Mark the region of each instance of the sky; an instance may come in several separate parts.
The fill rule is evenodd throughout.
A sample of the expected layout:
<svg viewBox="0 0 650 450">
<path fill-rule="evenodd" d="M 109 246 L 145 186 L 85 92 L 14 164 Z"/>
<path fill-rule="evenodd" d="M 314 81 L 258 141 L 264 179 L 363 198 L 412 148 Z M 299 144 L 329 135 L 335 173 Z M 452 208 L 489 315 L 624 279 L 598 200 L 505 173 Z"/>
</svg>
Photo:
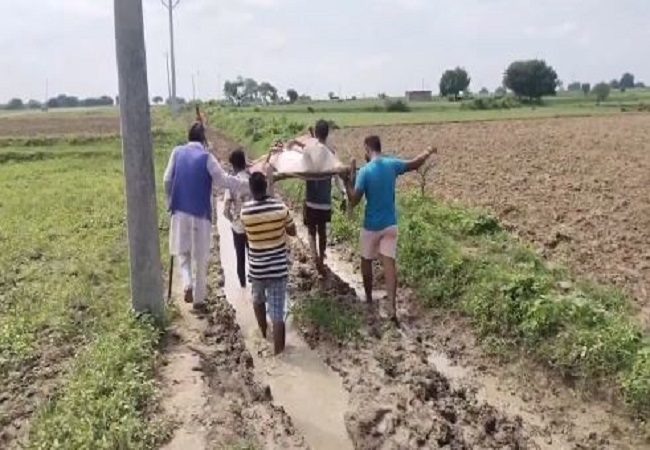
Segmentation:
<svg viewBox="0 0 650 450">
<path fill-rule="evenodd" d="M 325 97 L 329 91 L 348 96 L 375 96 L 381 92 L 396 96 L 407 90 L 424 88 L 436 91 L 442 71 L 459 66 L 465 67 L 472 79 L 472 90 L 499 87 L 505 69 L 512 60 L 542 58 L 554 67 L 565 84 L 576 80 L 594 83 L 619 77 L 629 70 L 640 80 L 650 84 L 650 60 L 647 49 L 650 38 L 650 0 L 326 0 L 181 0 L 175 11 L 178 95 L 192 98 L 192 74 L 196 74 L 197 95 L 203 99 L 220 97 L 224 81 L 241 75 L 272 83 L 283 93 L 290 87 L 314 97 Z M 3 21 L 0 31 L 0 104 L 14 97 L 43 100 L 48 79 L 50 97 L 62 93 L 84 97 L 117 94 L 113 6 L 113 0 L 1 0 Z M 168 96 L 165 54 L 170 49 L 166 10 L 159 0 L 143 0 L 150 96 Z"/>
</svg>

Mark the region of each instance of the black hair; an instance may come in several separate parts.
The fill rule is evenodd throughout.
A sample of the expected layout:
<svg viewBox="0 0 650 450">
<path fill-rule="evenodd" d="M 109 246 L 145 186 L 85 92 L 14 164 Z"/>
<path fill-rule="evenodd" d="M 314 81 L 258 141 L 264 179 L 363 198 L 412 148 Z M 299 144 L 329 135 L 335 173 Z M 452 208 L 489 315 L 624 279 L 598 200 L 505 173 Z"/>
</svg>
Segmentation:
<svg viewBox="0 0 650 450">
<path fill-rule="evenodd" d="M 381 145 L 381 141 L 379 137 L 375 135 L 367 136 L 364 142 L 367 147 L 372 151 L 379 153 L 381 153 L 382 150 Z"/>
<path fill-rule="evenodd" d="M 327 121 L 323 120 L 319 120 L 315 125 L 314 130 L 314 136 L 321 141 L 323 141 L 327 140 L 329 133 L 329 124 Z"/>
<path fill-rule="evenodd" d="M 195 122 L 191 127 L 188 133 L 188 141 L 191 142 L 206 143 L 205 129 L 203 125 L 199 122 Z"/>
<path fill-rule="evenodd" d="M 254 199 L 258 200 L 263 198 L 267 196 L 267 178 L 263 173 L 259 172 L 255 172 L 250 175 L 249 182 L 249 187 L 252 195 Z"/>
<path fill-rule="evenodd" d="M 234 170 L 238 172 L 246 169 L 246 157 L 244 152 L 242 148 L 237 148 L 230 154 L 229 161 L 232 166 Z"/>
</svg>

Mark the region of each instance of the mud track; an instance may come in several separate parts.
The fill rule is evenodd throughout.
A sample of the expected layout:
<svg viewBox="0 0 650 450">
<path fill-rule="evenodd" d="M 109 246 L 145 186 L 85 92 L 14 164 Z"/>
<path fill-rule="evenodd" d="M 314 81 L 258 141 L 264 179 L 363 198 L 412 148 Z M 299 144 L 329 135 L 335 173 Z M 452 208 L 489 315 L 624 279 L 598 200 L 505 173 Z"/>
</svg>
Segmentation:
<svg viewBox="0 0 650 450">
<path fill-rule="evenodd" d="M 440 311 L 422 310 L 417 300 L 406 286 L 398 293 L 402 323 L 399 329 L 387 326 L 377 313 L 367 310 L 359 301 L 354 280 L 358 277 L 349 261 L 352 255 L 336 248 L 330 249 L 329 265 L 334 268 L 323 285 L 308 261 L 305 243 L 295 239 L 292 245 L 293 260 L 290 295 L 295 303 L 306 302 L 324 295 L 332 301 L 340 302 L 348 311 L 357 311 L 363 321 L 359 339 L 345 342 L 337 340 L 324 330 L 305 326 L 301 330 L 304 337 L 330 367 L 340 375 L 351 398 L 346 417 L 348 431 L 356 448 L 481 448 L 622 449 L 649 448 L 648 443 L 633 424 L 607 403 L 580 398 L 579 394 L 525 361 L 505 363 L 486 354 L 474 337 L 466 320 Z M 226 161 L 228 153 L 237 145 L 219 133 L 212 133 L 211 137 L 221 161 Z"/>
<path fill-rule="evenodd" d="M 209 313 L 197 318 L 177 295 L 176 301 L 179 305 L 181 315 L 168 335 L 168 343 L 166 348 L 167 362 L 162 371 L 163 404 L 167 413 L 177 425 L 170 442 L 164 448 L 169 450 L 238 448 L 293 449 L 307 448 L 304 440 L 282 408 L 275 405 L 270 388 L 259 383 L 254 374 L 253 360 L 244 343 L 244 338 L 235 318 L 235 312 L 226 300 L 223 290 L 224 280 L 219 255 L 219 236 L 214 233 L 207 298 Z"/>
</svg>

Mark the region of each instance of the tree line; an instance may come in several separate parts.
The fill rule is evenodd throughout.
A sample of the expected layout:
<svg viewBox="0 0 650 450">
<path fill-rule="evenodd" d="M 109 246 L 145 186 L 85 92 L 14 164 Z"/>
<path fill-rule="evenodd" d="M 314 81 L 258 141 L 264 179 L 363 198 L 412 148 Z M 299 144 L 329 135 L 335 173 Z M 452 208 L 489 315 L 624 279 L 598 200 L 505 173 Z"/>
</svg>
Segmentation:
<svg viewBox="0 0 650 450">
<path fill-rule="evenodd" d="M 642 89 L 646 87 L 645 83 L 635 80 L 635 76 L 630 73 L 626 73 L 619 79 L 614 79 L 607 83 L 612 90 L 619 90 L 623 92 L 630 89 Z M 578 81 L 574 81 L 567 85 L 567 91 L 574 92 L 582 91 L 583 93 L 587 94 L 591 91 L 591 87 L 589 83 L 582 83 Z"/>
<path fill-rule="evenodd" d="M 513 62 L 505 71 L 502 84 L 495 92 L 496 95 L 505 95 L 508 90 L 520 99 L 530 101 L 538 100 L 545 96 L 552 96 L 562 89 L 563 85 L 555 70 L 543 60 L 527 60 Z M 644 83 L 635 81 L 634 75 L 630 73 L 624 73 L 620 80 L 615 79 L 608 83 L 602 82 L 592 87 L 590 83 L 573 82 L 567 86 L 567 91 L 581 91 L 586 95 L 593 93 L 600 102 L 606 100 L 612 89 L 625 90 L 639 88 L 646 88 Z M 462 95 L 467 93 L 471 80 L 467 71 L 461 67 L 444 71 L 439 83 L 440 95 L 454 101 L 459 100 Z M 489 94 L 488 88 L 481 88 L 480 94 Z"/>
<path fill-rule="evenodd" d="M 61 94 L 56 97 L 48 99 L 44 106 L 42 102 L 32 99 L 26 102 L 19 98 L 12 98 L 4 107 L 4 109 L 9 110 L 38 109 L 49 108 L 65 108 L 86 107 L 109 106 L 113 106 L 117 100 L 110 96 L 92 97 L 81 99 L 75 96 L 69 96 L 65 94 Z"/>
<path fill-rule="evenodd" d="M 270 104 L 281 103 L 294 103 L 300 100 L 311 100 L 308 96 L 299 94 L 295 89 L 291 88 L 286 91 L 286 97 L 281 96 L 277 88 L 270 83 L 266 81 L 259 82 L 252 78 L 244 78 L 240 76 L 233 80 L 227 80 L 224 84 L 223 89 L 223 93 L 227 101 L 234 105 Z"/>
</svg>

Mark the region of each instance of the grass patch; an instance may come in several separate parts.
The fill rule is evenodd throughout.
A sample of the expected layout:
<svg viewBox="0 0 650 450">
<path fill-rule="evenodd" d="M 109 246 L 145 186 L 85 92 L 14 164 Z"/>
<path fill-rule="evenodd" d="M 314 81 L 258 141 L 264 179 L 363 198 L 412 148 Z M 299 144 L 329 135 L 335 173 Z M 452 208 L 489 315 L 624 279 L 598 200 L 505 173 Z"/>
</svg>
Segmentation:
<svg viewBox="0 0 650 450">
<path fill-rule="evenodd" d="M 340 302 L 335 299 L 322 297 L 308 298 L 293 306 L 292 313 L 299 324 L 308 326 L 322 330 L 339 340 L 344 341 L 352 340 L 359 337 L 361 325 L 361 320 L 360 315 L 346 304 Z"/>
<path fill-rule="evenodd" d="M 56 393 L 36 413 L 32 420 L 28 448 L 153 448 L 163 435 L 149 417 L 156 403 L 153 375 L 159 331 L 146 321 L 132 316 L 130 300 L 123 173 L 120 142 L 99 140 L 91 146 L 75 145 L 64 142 L 43 147 L 15 146 L 0 152 L 0 159 L 5 153 L 43 155 L 32 159 L 6 158 L 0 165 L 0 190 L 11 194 L 0 198 L 0 315 L 0 394 L 24 395 L 22 381 L 28 373 L 33 382 L 54 385 Z M 172 145 L 167 136 L 158 136 L 157 168 L 160 176 Z M 60 367 L 60 379 L 39 380 L 40 371 L 53 365 Z M 160 202 L 160 224 L 167 222 L 164 202 Z"/>
</svg>

